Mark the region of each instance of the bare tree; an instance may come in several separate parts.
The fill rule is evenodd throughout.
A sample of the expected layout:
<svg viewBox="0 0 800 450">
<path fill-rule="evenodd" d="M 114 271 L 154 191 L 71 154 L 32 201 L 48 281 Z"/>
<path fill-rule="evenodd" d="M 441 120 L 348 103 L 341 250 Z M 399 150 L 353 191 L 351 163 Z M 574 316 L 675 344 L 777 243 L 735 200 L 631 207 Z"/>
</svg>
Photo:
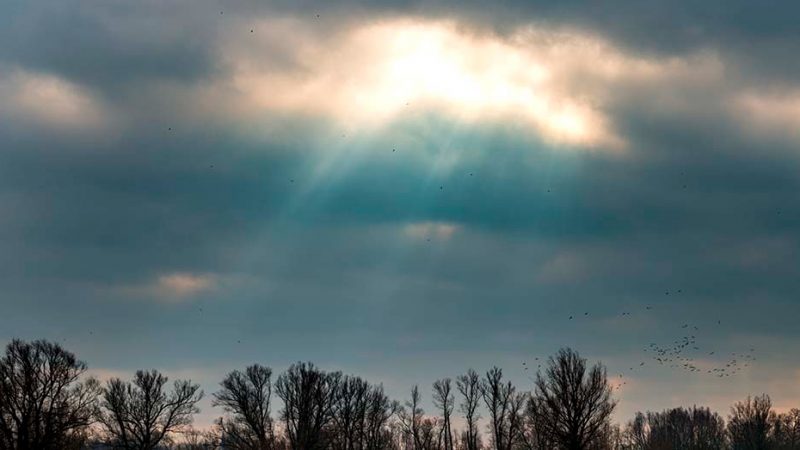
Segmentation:
<svg viewBox="0 0 800 450">
<path fill-rule="evenodd" d="M 333 417 L 334 426 L 332 440 L 333 448 L 337 450 L 356 450 L 362 448 L 365 435 L 364 429 L 367 409 L 368 398 L 370 387 L 368 382 L 358 377 L 352 376 L 345 376 L 342 380 L 336 401 Z"/>
<path fill-rule="evenodd" d="M 748 396 L 745 401 L 738 402 L 732 407 L 728 422 L 728 432 L 732 450 L 764 450 L 769 448 L 769 438 L 773 421 L 773 414 L 771 408 L 771 401 L 768 395 L 760 395 L 752 398 Z"/>
<path fill-rule="evenodd" d="M 109 379 L 103 393 L 102 410 L 98 417 L 114 447 L 127 450 L 151 450 L 156 448 L 163 442 L 169 440 L 172 434 L 183 431 L 191 424 L 193 417 L 199 410 L 196 405 L 201 399 L 203 394 L 198 385 L 186 380 L 175 380 L 171 392 L 167 392 L 164 388 L 169 379 L 155 370 L 148 371 L 138 370 L 132 382 L 127 382 L 117 378 Z"/>
<path fill-rule="evenodd" d="M 510 450 L 518 434 L 521 423 L 520 413 L 524 402 L 524 397 L 518 396 L 515 388 L 510 381 L 504 383 L 502 371 L 499 367 L 493 367 L 486 374 L 481 383 L 481 393 L 490 416 L 490 426 L 495 448 L 499 450 Z"/>
<path fill-rule="evenodd" d="M 775 446 L 776 450 L 800 450 L 800 409 L 794 408 L 789 411 L 775 416 L 772 428 L 772 439 Z"/>
<path fill-rule="evenodd" d="M 454 396 L 452 392 L 452 383 L 449 377 L 444 379 L 435 381 L 433 385 L 433 400 L 434 406 L 440 410 L 442 415 L 442 422 L 443 446 L 444 450 L 453 450 L 453 435 L 451 427 L 450 419 L 454 406 Z"/>
<path fill-rule="evenodd" d="M 524 438 L 525 414 L 526 401 L 530 397 L 528 393 L 520 392 L 515 392 L 511 397 L 506 417 L 508 422 L 508 440 L 506 446 L 507 449 L 517 448 L 519 444 L 524 444 Z"/>
<path fill-rule="evenodd" d="M 625 446 L 631 450 L 648 450 L 650 443 L 650 430 L 647 416 L 641 412 L 637 412 L 633 420 L 629 421 L 625 428 L 624 435 Z"/>
<path fill-rule="evenodd" d="M 523 432 L 521 436 L 524 448 L 528 450 L 550 450 L 553 446 L 550 441 L 544 425 L 541 421 L 541 414 L 539 413 L 540 403 L 536 397 L 532 396 L 528 396 L 528 400 L 524 415 L 524 421 Z"/>
<path fill-rule="evenodd" d="M 222 437 L 227 448 L 242 450 L 267 450 L 272 449 L 274 440 L 272 419 L 270 414 L 272 387 L 271 377 L 272 369 L 256 364 L 246 368 L 244 372 L 237 370 L 230 372 L 220 384 L 222 389 L 215 393 L 213 402 L 213 406 L 222 406 L 232 417 L 220 419 L 219 425 Z"/>
<path fill-rule="evenodd" d="M 80 447 L 85 439 L 85 434 L 96 412 L 99 383 L 91 378 L 83 382 L 78 381 L 86 369 L 85 363 L 77 360 L 74 355 L 56 344 L 41 340 L 29 343 L 19 340 L 14 340 L 7 345 L 5 353 L 0 362 L 0 449 L 19 450 L 60 450 Z"/>
<path fill-rule="evenodd" d="M 725 428 L 723 419 L 708 408 L 694 407 L 689 409 L 683 408 L 675 408 L 660 412 L 637 413 L 633 421 L 629 422 L 624 433 L 626 442 L 629 448 L 633 450 L 723 450 L 726 446 Z"/>
<path fill-rule="evenodd" d="M 434 418 L 428 417 L 426 418 L 422 418 L 419 423 L 418 432 L 419 441 L 416 447 L 419 450 L 437 450 L 441 449 L 438 437 L 441 437 L 440 429 L 441 431 L 440 423 Z"/>
<path fill-rule="evenodd" d="M 474 370 L 469 369 L 466 374 L 457 377 L 456 382 L 457 388 L 463 399 L 459 406 L 460 411 L 464 416 L 466 424 L 466 428 L 464 432 L 464 440 L 466 450 L 479 450 L 481 445 L 480 442 L 478 423 L 480 416 L 477 410 L 481 398 L 480 379 L 478 374 Z"/>
<path fill-rule="evenodd" d="M 391 418 L 399 409 L 399 404 L 395 401 L 391 401 L 385 393 L 382 386 L 378 385 L 371 388 L 368 394 L 364 430 L 365 435 L 363 449 L 366 450 L 380 450 L 388 448 L 391 440 L 391 433 L 389 429 L 389 422 Z"/>
<path fill-rule="evenodd" d="M 328 373 L 317 368 L 312 363 L 295 363 L 286 372 L 279 377 L 276 383 L 276 392 L 285 405 L 280 415 L 285 424 L 287 436 L 292 449 L 315 450 L 325 448 L 327 444 L 326 430 L 332 424 L 336 403 L 342 377 L 340 372 Z"/>
<path fill-rule="evenodd" d="M 610 417 L 616 405 L 611 396 L 611 389 L 607 382 L 607 376 L 605 368 L 600 363 L 587 370 L 586 361 L 571 349 L 561 349 L 556 356 L 550 358 L 545 374 L 538 373 L 535 385 L 538 408 L 535 411 L 538 420 L 547 436 L 557 448 L 564 450 L 583 450 L 601 447 L 605 429 L 610 423 Z"/>
<path fill-rule="evenodd" d="M 414 385 L 411 390 L 411 398 L 405 403 L 405 407 L 400 409 L 399 413 L 402 425 L 410 439 L 410 445 L 413 450 L 419 450 L 423 449 L 422 422 L 424 411 L 420 406 L 421 398 L 419 391 L 418 386 Z"/>
</svg>

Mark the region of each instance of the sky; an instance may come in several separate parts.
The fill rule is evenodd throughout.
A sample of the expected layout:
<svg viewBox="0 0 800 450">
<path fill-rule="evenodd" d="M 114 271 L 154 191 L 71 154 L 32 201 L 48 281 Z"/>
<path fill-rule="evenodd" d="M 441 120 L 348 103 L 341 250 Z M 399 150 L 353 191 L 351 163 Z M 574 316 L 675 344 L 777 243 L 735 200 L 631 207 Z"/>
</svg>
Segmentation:
<svg viewBox="0 0 800 450">
<path fill-rule="evenodd" d="M 151 368 L 199 382 L 207 394 L 197 423 L 205 426 L 222 413 L 208 401 L 226 372 L 257 362 L 279 371 L 300 360 L 381 382 L 393 397 L 402 400 L 413 383 L 428 397 L 433 380 L 498 365 L 522 389 L 531 389 L 536 362 L 566 346 L 606 365 L 612 378 L 624 374 L 615 420 L 625 422 L 636 412 L 697 403 L 727 414 L 730 404 L 749 395 L 769 393 L 778 411 L 800 406 L 800 196 L 800 28 L 796 25 L 800 4 L 787 1 L 472 1 L 146 1 L 7 0 L 0 23 L 0 344 L 16 338 L 56 340 L 87 362 L 94 376 L 129 378 L 137 368 Z M 696 343 L 684 353 L 703 371 L 693 372 L 657 364 L 649 344 L 665 347 L 691 333 Z M 739 357 L 741 369 L 729 377 L 707 373 Z"/>
</svg>

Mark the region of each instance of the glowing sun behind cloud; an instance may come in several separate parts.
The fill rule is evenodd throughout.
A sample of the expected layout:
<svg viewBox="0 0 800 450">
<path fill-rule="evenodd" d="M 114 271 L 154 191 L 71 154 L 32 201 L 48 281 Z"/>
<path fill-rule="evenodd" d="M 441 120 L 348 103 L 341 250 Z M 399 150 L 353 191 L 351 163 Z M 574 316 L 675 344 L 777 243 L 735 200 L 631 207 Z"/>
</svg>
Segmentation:
<svg viewBox="0 0 800 450">
<path fill-rule="evenodd" d="M 259 61 L 258 48 L 226 48 L 225 53 L 234 72 L 232 83 L 237 91 L 246 93 L 252 108 L 328 115 L 347 124 L 382 125 L 402 114 L 424 110 L 435 111 L 464 122 L 499 121 L 521 124 L 551 143 L 592 147 L 621 148 L 624 144 L 592 97 L 594 93 L 577 86 L 588 84 L 575 81 L 574 72 L 586 71 L 581 59 L 611 59 L 623 73 L 628 61 L 588 38 L 572 39 L 554 50 L 552 39 L 522 32 L 510 38 L 466 33 L 453 23 L 398 19 L 368 24 L 323 37 L 313 30 L 303 30 L 303 24 L 277 20 L 259 27 L 270 30 L 268 38 L 282 29 L 292 30 L 294 65 L 272 67 Z M 608 68 L 599 64 L 590 76 L 608 77 Z M 573 72 L 565 77 L 564 70 Z"/>
</svg>

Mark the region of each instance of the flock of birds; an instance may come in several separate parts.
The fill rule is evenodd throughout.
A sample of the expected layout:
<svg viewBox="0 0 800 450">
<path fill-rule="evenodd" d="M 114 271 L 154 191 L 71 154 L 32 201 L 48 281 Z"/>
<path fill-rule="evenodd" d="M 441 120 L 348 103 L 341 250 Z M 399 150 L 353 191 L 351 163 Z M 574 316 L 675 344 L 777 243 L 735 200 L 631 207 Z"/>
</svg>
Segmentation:
<svg viewBox="0 0 800 450">
<path fill-rule="evenodd" d="M 629 366 L 627 372 L 631 374 L 649 365 L 722 378 L 731 377 L 752 366 L 757 359 L 755 348 L 750 348 L 745 351 L 731 352 L 726 358 L 719 358 L 723 355 L 716 350 L 702 347 L 698 340 L 698 335 L 701 330 L 700 326 L 687 323 L 680 325 L 680 335 L 666 345 L 652 342 L 642 349 L 645 357 L 636 364 Z M 627 384 L 625 371 L 608 380 L 612 390 L 619 390 Z M 541 369 L 544 358 L 534 357 L 534 364 L 522 363 L 524 371 L 529 372 L 535 364 L 537 371 Z M 631 317 L 631 311 L 621 311 L 620 317 Z M 572 321 L 577 319 L 576 315 L 570 315 L 567 320 Z M 722 326 L 722 320 L 716 320 L 716 326 Z M 647 305 L 644 310 L 650 311 L 654 307 Z M 583 312 L 582 317 L 588 317 L 590 312 Z M 671 295 L 668 290 L 664 295 Z M 683 293 L 679 288 L 677 294 Z"/>
<path fill-rule="evenodd" d="M 682 324 L 681 329 L 688 332 L 666 345 L 660 345 L 654 342 L 649 343 L 643 350 L 656 365 L 681 370 L 692 373 L 703 373 L 721 378 L 733 376 L 751 365 L 756 360 L 755 349 L 751 348 L 746 352 L 739 353 L 733 352 L 729 354 L 731 358 L 712 366 L 706 357 L 715 357 L 716 351 L 704 352 L 698 344 L 695 332 L 701 330 L 697 325 Z M 624 373 L 619 373 L 617 382 L 612 382 L 612 389 L 620 389 L 627 384 Z M 632 372 L 646 366 L 646 361 L 640 361 L 638 365 L 628 367 L 628 371 Z M 533 359 L 539 370 L 542 366 L 542 362 L 538 356 Z M 623 317 L 630 317 L 632 312 L 624 311 L 619 314 Z M 528 371 L 531 367 L 523 361 L 523 370 Z M 575 315 L 569 315 L 569 320 L 575 320 Z M 645 306 L 646 311 L 652 310 L 652 306 Z M 398 149 L 392 147 L 391 152 L 395 153 Z M 679 289 L 675 292 L 680 295 L 683 290 Z M 584 312 L 583 317 L 589 316 L 589 312 Z M 290 178 L 289 182 L 294 183 L 296 179 Z M 440 185 L 438 190 L 443 190 L 444 186 Z M 683 189 L 687 188 L 687 184 L 682 184 Z M 342 134 L 341 138 L 346 138 L 347 134 Z M 670 291 L 666 291 L 664 295 L 670 295 Z M 315 18 L 319 19 L 321 15 L 317 14 Z M 474 172 L 470 172 L 468 176 L 473 176 Z M 717 320 L 717 325 L 721 325 L 721 321 Z M 220 11 L 220 15 L 224 15 L 224 11 Z M 250 33 L 254 33 L 254 29 L 250 29 Z M 241 340 L 237 340 L 237 344 L 241 344 Z M 173 131 L 170 126 L 167 131 Z M 214 169 L 213 164 L 208 167 Z M 430 237 L 425 240 L 430 242 Z M 682 177 L 686 174 L 681 172 Z M 407 107 L 410 102 L 406 102 Z M 548 194 L 551 189 L 547 189 Z"/>
</svg>

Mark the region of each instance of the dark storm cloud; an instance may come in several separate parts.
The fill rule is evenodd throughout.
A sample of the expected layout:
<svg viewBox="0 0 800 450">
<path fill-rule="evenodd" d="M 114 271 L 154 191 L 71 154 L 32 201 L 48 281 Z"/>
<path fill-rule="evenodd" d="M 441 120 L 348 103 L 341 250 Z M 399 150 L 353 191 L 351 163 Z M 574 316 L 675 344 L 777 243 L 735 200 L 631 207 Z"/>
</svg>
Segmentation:
<svg viewBox="0 0 800 450">
<path fill-rule="evenodd" d="M 212 43 L 218 25 L 206 15 L 195 14 L 189 6 L 176 3 L 148 2 L 140 7 L 123 2 L 48 1 L 34 4 L 14 1 L 4 5 L 4 12 L 0 18 L 0 62 L 46 73 L 54 73 L 78 83 L 105 90 L 106 94 L 113 95 L 112 88 L 149 79 L 163 79 L 189 83 L 197 79 L 209 76 L 216 68 L 215 49 Z"/>
</svg>

